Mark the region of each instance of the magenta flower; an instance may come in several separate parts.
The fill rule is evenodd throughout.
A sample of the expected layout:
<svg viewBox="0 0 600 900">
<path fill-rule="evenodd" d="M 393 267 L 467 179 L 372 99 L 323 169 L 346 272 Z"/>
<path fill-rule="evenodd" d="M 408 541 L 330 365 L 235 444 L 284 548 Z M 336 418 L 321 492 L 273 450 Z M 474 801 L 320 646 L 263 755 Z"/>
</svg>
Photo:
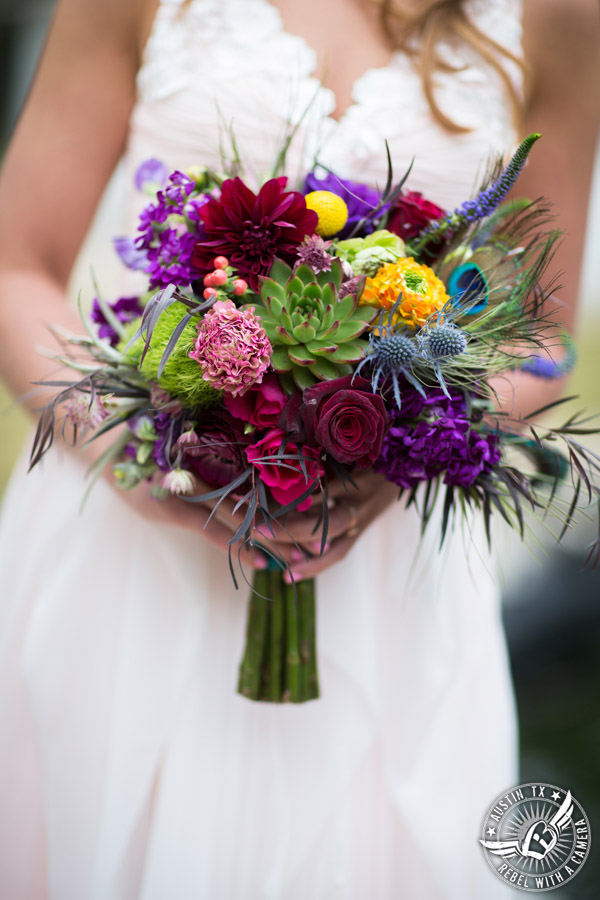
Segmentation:
<svg viewBox="0 0 600 900">
<path fill-rule="evenodd" d="M 242 394 L 253 385 L 260 382 L 269 365 L 272 353 L 272 348 L 258 317 L 254 316 L 254 307 L 239 310 L 231 300 L 217 301 L 198 324 L 198 334 L 194 349 L 188 355 L 199 363 L 203 373 L 202 377 L 218 390 L 224 390 L 235 396 Z"/>
<path fill-rule="evenodd" d="M 287 397 L 280 385 L 277 376 L 271 373 L 264 376 L 262 382 L 252 385 L 241 395 L 235 396 L 226 392 L 223 396 L 224 405 L 231 415 L 258 428 L 268 428 L 276 425 L 287 401 Z"/>
<path fill-rule="evenodd" d="M 319 480 L 324 473 L 324 468 L 319 459 L 318 450 L 305 446 L 299 447 L 294 443 L 287 443 L 283 457 L 277 455 L 285 436 L 281 429 L 275 428 L 269 430 L 261 440 L 246 449 L 247 458 L 258 470 L 262 480 L 270 489 L 274 499 L 282 505 L 286 505 L 298 499 L 311 486 L 316 489 Z M 310 507 L 312 500 L 310 495 L 298 505 L 298 511 L 304 511 Z M 303 457 L 306 476 L 302 469 L 302 461 L 288 457 L 296 454 Z"/>
</svg>

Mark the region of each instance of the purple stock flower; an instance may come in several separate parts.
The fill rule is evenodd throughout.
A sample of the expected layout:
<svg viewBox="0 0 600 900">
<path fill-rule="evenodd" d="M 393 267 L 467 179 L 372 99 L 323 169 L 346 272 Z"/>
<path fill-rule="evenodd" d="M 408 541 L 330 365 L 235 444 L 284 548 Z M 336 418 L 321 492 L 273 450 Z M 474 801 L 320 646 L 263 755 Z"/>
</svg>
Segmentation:
<svg viewBox="0 0 600 900">
<path fill-rule="evenodd" d="M 117 254 L 126 267 L 135 270 L 144 270 L 147 264 L 148 260 L 147 252 L 142 249 L 138 249 L 133 238 L 119 236 L 113 238 L 113 245 Z"/>
<path fill-rule="evenodd" d="M 148 205 L 140 215 L 138 230 L 140 234 L 135 243 L 138 250 L 147 252 L 147 261 L 144 269 L 150 276 L 150 288 L 164 287 L 169 284 L 187 285 L 199 275 L 198 269 L 191 262 L 192 251 L 201 233 L 198 225 L 193 231 L 189 230 L 183 215 L 196 222 L 198 221 L 197 209 L 201 206 L 203 201 L 189 199 L 195 187 L 195 181 L 183 173 L 176 171 L 170 175 L 167 186 L 156 194 L 156 202 Z"/>
<path fill-rule="evenodd" d="M 135 185 L 138 190 L 143 191 L 146 189 L 154 189 L 163 187 L 167 179 L 168 172 L 164 163 L 154 158 L 151 158 L 142 162 L 136 171 L 134 178 Z"/>
<path fill-rule="evenodd" d="M 122 297 L 115 302 L 107 304 L 112 310 L 120 322 L 125 323 L 132 321 L 142 315 L 143 310 L 138 297 Z M 98 336 L 102 339 L 108 340 L 113 347 L 119 342 L 119 336 L 112 326 L 107 321 L 101 308 L 97 298 L 95 298 L 93 304 L 90 316 L 93 322 L 99 325 Z"/>
<path fill-rule="evenodd" d="M 323 178 L 318 178 L 313 172 L 307 176 L 303 189 L 304 194 L 321 190 L 329 191 L 341 197 L 345 202 L 348 208 L 348 219 L 346 224 L 336 237 L 340 239 L 348 237 L 358 222 L 373 213 L 380 203 L 380 197 L 377 191 L 366 185 L 340 178 L 333 174 L 329 173 Z M 364 234 L 370 234 L 375 228 L 374 223 L 368 220 L 360 231 Z M 389 203 L 379 211 L 378 216 L 382 216 L 389 209 Z"/>
<path fill-rule="evenodd" d="M 452 391 L 450 400 L 438 389 L 432 390 L 425 399 L 411 386 L 402 387 L 402 411 L 392 409 L 391 425 L 384 439 L 381 453 L 373 468 L 401 488 L 409 489 L 421 482 L 442 476 L 445 484 L 466 487 L 472 485 L 482 473 L 490 471 L 499 461 L 501 456 L 496 433 L 477 431 L 468 416 L 465 399 L 462 394 Z"/>
<path fill-rule="evenodd" d="M 183 421 L 182 417 L 175 418 L 167 412 L 162 412 L 154 415 L 153 425 L 158 438 L 155 442 L 152 456 L 155 463 L 162 471 L 168 471 L 173 467 L 175 459 L 177 455 L 176 443 L 182 432 L 183 428 Z"/>
</svg>

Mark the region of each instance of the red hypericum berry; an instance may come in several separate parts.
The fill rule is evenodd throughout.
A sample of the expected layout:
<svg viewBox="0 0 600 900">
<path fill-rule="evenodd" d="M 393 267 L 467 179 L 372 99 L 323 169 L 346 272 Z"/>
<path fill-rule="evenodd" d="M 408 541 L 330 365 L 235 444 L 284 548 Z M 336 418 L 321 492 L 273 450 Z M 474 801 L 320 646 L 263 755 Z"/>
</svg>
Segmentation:
<svg viewBox="0 0 600 900">
<path fill-rule="evenodd" d="M 216 287 L 224 285 L 228 279 L 227 273 L 221 268 L 217 268 L 212 274 L 212 278 L 211 285 Z"/>
<path fill-rule="evenodd" d="M 236 296 L 240 296 L 244 294 L 248 288 L 248 285 L 246 281 L 242 279 L 237 279 L 234 283 L 234 293 Z"/>
<path fill-rule="evenodd" d="M 208 287 L 203 291 L 203 296 L 205 300 L 209 300 L 217 296 L 217 291 L 212 287 Z"/>
<path fill-rule="evenodd" d="M 203 280 L 205 287 L 212 287 L 214 286 L 213 275 L 215 273 L 210 273 L 205 276 Z"/>
<path fill-rule="evenodd" d="M 223 256 L 218 256 L 213 260 L 213 264 L 216 269 L 225 269 L 229 265 L 229 261 L 227 257 Z"/>
</svg>

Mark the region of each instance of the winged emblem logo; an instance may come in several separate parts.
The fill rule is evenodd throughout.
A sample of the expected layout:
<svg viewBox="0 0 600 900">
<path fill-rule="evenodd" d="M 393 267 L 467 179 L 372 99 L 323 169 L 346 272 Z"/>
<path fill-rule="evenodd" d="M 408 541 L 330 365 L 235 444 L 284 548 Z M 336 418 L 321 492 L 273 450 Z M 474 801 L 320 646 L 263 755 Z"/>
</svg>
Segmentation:
<svg viewBox="0 0 600 900">
<path fill-rule="evenodd" d="M 524 836 L 520 839 L 493 841 L 480 839 L 480 843 L 493 854 L 508 859 L 517 856 L 542 860 L 556 847 L 562 832 L 572 819 L 573 811 L 572 793 L 568 791 L 563 802 L 556 812 L 550 819 L 540 818 L 531 823 Z"/>
</svg>

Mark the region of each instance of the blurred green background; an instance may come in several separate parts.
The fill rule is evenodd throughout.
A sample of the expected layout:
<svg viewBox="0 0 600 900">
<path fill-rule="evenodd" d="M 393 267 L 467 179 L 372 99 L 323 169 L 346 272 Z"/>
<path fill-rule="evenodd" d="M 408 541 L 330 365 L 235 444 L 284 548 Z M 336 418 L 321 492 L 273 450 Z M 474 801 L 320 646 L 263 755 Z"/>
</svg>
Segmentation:
<svg viewBox="0 0 600 900">
<path fill-rule="evenodd" d="M 594 830 L 600 827 L 600 663 L 600 571 L 582 570 L 587 544 L 594 538 L 594 523 L 582 523 L 559 549 L 547 542 L 547 557 L 539 552 L 537 561 L 516 540 L 501 541 L 498 554 L 504 581 L 504 615 L 515 685 L 521 733 L 521 781 L 545 781 L 571 790 L 586 810 Z M 34 69 L 52 7 L 52 0 L 20 0 L 19 4 L 0 6 L 0 153 L 12 129 Z M 600 414 L 600 158 L 599 154 L 590 212 L 577 340 L 580 361 L 565 390 L 581 399 L 561 409 L 558 419 L 581 407 Z M 0 382 L 0 497 L 12 468 L 32 426 Z M 600 894 L 600 832 L 595 831 L 590 857 L 582 873 L 568 886 L 555 890 L 560 900 L 593 900 Z M 591 443 L 600 453 L 600 439 L 594 439 Z"/>
</svg>

